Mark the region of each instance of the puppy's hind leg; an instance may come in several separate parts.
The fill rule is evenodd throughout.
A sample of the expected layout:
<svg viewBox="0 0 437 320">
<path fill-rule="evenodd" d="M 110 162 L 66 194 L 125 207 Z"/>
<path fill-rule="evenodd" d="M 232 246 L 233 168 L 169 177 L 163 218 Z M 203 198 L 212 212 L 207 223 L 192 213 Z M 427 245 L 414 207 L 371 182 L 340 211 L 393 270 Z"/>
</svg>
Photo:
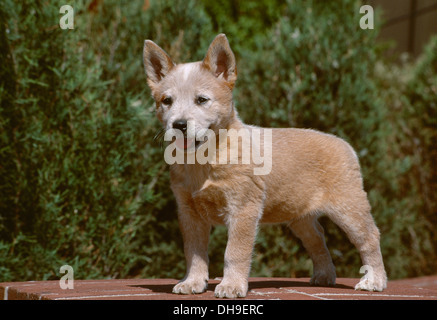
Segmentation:
<svg viewBox="0 0 437 320">
<path fill-rule="evenodd" d="M 334 286 L 336 281 L 336 275 L 335 268 L 325 242 L 323 228 L 319 223 L 316 216 L 310 215 L 295 221 L 294 221 L 289 225 L 292 231 L 301 241 L 313 261 L 313 275 L 310 281 L 310 285 L 323 286 Z"/>
<path fill-rule="evenodd" d="M 370 206 L 365 192 L 362 189 L 360 192 L 356 192 L 353 197 L 342 201 L 337 201 L 337 205 L 327 212 L 328 217 L 344 231 L 350 240 L 356 247 L 360 254 L 363 265 L 367 267 L 368 274 L 362 278 L 355 288 L 357 290 L 381 291 L 387 287 L 387 277 L 384 267 L 383 260 L 380 248 L 380 233 L 376 226 L 370 211 Z"/>
</svg>

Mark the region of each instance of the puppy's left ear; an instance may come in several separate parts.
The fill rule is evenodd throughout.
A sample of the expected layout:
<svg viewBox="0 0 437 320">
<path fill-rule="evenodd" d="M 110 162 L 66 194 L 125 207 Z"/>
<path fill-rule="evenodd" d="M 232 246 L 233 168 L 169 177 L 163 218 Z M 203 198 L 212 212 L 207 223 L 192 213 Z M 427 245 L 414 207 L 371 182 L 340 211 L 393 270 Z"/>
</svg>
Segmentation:
<svg viewBox="0 0 437 320">
<path fill-rule="evenodd" d="M 218 34 L 210 45 L 206 55 L 203 61 L 203 66 L 207 69 L 211 71 L 216 77 L 225 79 L 232 89 L 237 78 L 237 70 L 235 57 L 230 47 L 229 43 L 225 34 Z"/>
</svg>

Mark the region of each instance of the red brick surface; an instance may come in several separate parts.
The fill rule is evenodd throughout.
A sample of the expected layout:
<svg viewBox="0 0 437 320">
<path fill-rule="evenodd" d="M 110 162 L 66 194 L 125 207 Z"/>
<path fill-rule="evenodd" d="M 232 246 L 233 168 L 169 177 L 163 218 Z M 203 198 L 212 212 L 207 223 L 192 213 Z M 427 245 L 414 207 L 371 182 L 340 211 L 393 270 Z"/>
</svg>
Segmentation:
<svg viewBox="0 0 437 320">
<path fill-rule="evenodd" d="M 207 300 L 214 299 L 214 289 L 220 280 L 210 280 L 207 292 L 196 295 L 176 295 L 171 293 L 173 287 L 178 281 L 173 279 L 142 279 L 116 280 L 74 280 L 74 289 L 61 289 L 58 281 L 40 281 L 0 283 L 0 300 L 112 300 Z M 360 279 L 339 278 L 335 287 L 317 287 L 309 286 L 309 278 L 249 278 L 249 293 L 245 299 L 252 300 L 265 299 L 284 300 L 392 300 L 437 300 L 437 276 L 412 279 L 391 281 L 385 291 L 377 292 L 355 291 L 354 286 Z"/>
</svg>

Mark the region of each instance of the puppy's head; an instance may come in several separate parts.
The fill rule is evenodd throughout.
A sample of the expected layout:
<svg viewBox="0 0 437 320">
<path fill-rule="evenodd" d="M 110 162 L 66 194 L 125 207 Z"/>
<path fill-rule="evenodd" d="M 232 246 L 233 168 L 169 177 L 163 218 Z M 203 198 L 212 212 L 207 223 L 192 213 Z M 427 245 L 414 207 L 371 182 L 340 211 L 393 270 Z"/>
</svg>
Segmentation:
<svg viewBox="0 0 437 320">
<path fill-rule="evenodd" d="M 207 129 L 213 129 L 217 134 L 219 129 L 226 128 L 231 118 L 233 110 L 232 99 L 232 92 L 237 76 L 235 57 L 224 34 L 219 34 L 212 42 L 203 61 L 176 65 L 164 50 L 150 40 L 146 40 L 144 44 L 143 59 L 145 69 L 148 79 L 148 83 L 155 101 L 157 116 L 166 130 L 174 128 L 182 130 L 186 138 L 193 139 L 190 135 L 196 135 Z M 194 124 L 194 133 L 189 133 L 187 129 L 189 123 Z"/>
</svg>

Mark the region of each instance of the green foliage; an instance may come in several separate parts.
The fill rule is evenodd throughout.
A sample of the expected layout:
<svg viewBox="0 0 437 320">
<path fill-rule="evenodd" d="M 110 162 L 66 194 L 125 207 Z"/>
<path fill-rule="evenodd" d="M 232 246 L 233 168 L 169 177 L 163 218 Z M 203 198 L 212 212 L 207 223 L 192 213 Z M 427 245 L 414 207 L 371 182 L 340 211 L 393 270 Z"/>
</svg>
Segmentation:
<svg viewBox="0 0 437 320">
<path fill-rule="evenodd" d="M 384 124 L 380 129 L 381 161 L 377 164 L 382 177 L 387 179 L 381 179 L 375 189 L 371 191 L 370 198 L 380 212 L 381 222 L 385 236 L 382 244 L 386 249 L 386 263 L 394 274 L 398 277 L 413 276 L 419 274 L 435 273 L 437 265 L 436 247 L 437 239 L 435 232 L 437 203 L 434 190 L 436 185 L 435 147 L 437 131 L 436 120 L 437 98 L 437 40 L 434 36 L 416 63 L 400 66 L 377 64 L 377 73 L 380 96 L 384 103 Z"/>
<path fill-rule="evenodd" d="M 278 1 L 262 0 L 254 1 L 236 0 L 232 1 L 226 0 L 215 0 L 217 1 L 201 0 L 205 8 L 211 19 L 214 29 L 219 33 L 221 32 L 226 33 L 227 37 L 232 40 L 232 50 L 238 54 L 241 50 L 245 50 L 256 47 L 257 35 L 265 34 L 279 18 L 284 7 L 284 3 Z"/>
<path fill-rule="evenodd" d="M 8 30 L 11 52 L 16 69 L 16 91 L 14 101 L 2 103 L 2 158 L 8 162 L 3 168 L 5 180 L 1 187 L 7 191 L 3 196 L 1 239 L 4 248 L 1 265 L 10 271 L 2 274 L 3 280 L 58 278 L 58 268 L 63 264 L 70 264 L 84 277 L 121 277 L 144 272 L 149 275 L 166 273 L 174 274 L 176 268 L 183 269 L 183 263 L 174 263 L 171 269 L 164 269 L 155 256 L 159 253 L 164 261 L 184 260 L 175 242 L 166 242 L 163 230 L 177 234 L 174 209 L 168 215 L 160 212 L 169 205 L 168 175 L 162 160 L 162 150 L 152 142 L 158 128 L 153 105 L 145 90 L 145 80 L 141 56 L 143 39 L 155 35 L 153 30 L 166 27 L 165 23 L 157 25 L 147 14 L 138 3 L 120 7 L 108 1 L 98 13 L 88 12 L 85 3 L 76 4 L 76 30 L 61 30 L 55 25 L 59 20 L 59 9 L 56 5 L 5 2 L 10 6 Z M 188 19 L 197 12 L 181 3 L 171 14 Z M 140 25 L 128 23 L 127 18 L 139 12 Z M 156 15 L 168 9 L 168 5 L 153 9 Z M 183 34 L 176 34 L 174 42 L 183 41 Z M 4 85 L 2 92 L 8 93 L 14 90 Z M 134 46 L 132 33 L 139 35 Z M 193 38 L 199 28 L 194 24 Z"/>
<path fill-rule="evenodd" d="M 238 59 L 239 77 L 235 93 L 236 105 L 244 122 L 271 127 L 310 127 L 339 135 L 349 141 L 359 154 L 367 190 L 375 219 L 381 231 L 381 244 L 389 277 L 395 278 L 433 273 L 436 269 L 436 178 L 436 152 L 437 38 L 433 39 L 417 62 L 398 66 L 385 61 L 375 40 L 379 30 L 360 30 L 359 2 L 354 0 L 332 2 L 299 0 L 283 2 L 261 1 L 124 1 L 106 0 L 95 7 L 96 1 L 74 1 L 75 30 L 61 30 L 58 25 L 60 4 L 43 1 L 20 1 L 4 0 L 0 5 L 0 281 L 59 279 L 59 269 L 64 263 L 73 266 L 77 278 L 167 277 L 180 278 L 184 275 L 185 265 L 174 200 L 169 187 L 168 169 L 163 160 L 163 150 L 153 137 L 159 129 L 142 64 L 143 39 L 152 39 L 164 48 L 176 62 L 201 60 L 216 32 L 226 32 Z M 253 276 L 310 276 L 312 262 L 286 225 L 261 227 L 255 248 L 252 272 Z M 357 276 L 361 262 L 357 252 L 338 228 L 323 217 L 328 244 L 339 276 Z M 210 243 L 210 277 L 221 276 L 226 239 L 226 228 L 214 227 Z"/>
</svg>

